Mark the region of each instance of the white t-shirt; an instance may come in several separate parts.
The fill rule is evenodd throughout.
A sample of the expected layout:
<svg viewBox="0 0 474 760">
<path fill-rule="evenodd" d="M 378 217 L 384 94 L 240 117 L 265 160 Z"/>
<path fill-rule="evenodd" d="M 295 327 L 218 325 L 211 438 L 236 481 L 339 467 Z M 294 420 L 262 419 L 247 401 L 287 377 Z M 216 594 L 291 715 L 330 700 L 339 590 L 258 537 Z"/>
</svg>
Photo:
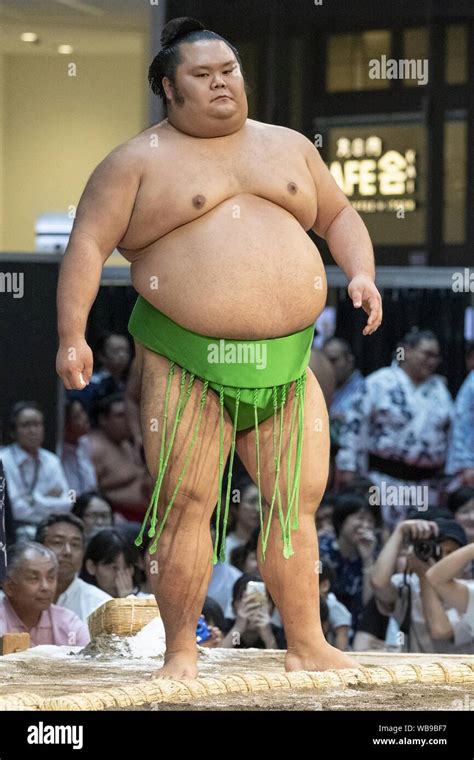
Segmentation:
<svg viewBox="0 0 474 760">
<path fill-rule="evenodd" d="M 474 581 L 461 581 L 468 587 L 468 604 L 465 612 L 457 623 L 453 627 L 455 645 L 461 647 L 463 652 L 471 654 L 474 653 Z"/>
<path fill-rule="evenodd" d="M 435 641 L 431 638 L 425 619 L 422 603 L 419 577 L 414 573 L 406 576 L 406 582 L 411 588 L 411 622 L 409 636 L 409 651 L 425 653 L 465 653 L 465 647 L 456 641 L 443 641 L 439 640 Z M 392 614 L 400 626 L 405 617 L 407 606 L 407 594 L 398 596 Z M 444 610 L 454 631 L 461 618 L 457 610 L 452 608 Z M 401 589 L 404 584 L 404 573 L 397 573 L 391 577 L 391 584 L 397 589 Z"/>
<path fill-rule="evenodd" d="M 87 621 L 88 616 L 96 609 L 103 604 L 113 598 L 99 588 L 82 580 L 77 576 L 69 586 L 58 598 L 56 605 L 64 607 L 72 611 L 83 620 Z"/>
<path fill-rule="evenodd" d="M 229 603 L 231 603 L 233 586 L 242 573 L 239 569 L 225 562 L 223 563 L 217 563 L 214 567 L 210 583 L 206 594 L 219 603 L 225 615 Z"/>
</svg>

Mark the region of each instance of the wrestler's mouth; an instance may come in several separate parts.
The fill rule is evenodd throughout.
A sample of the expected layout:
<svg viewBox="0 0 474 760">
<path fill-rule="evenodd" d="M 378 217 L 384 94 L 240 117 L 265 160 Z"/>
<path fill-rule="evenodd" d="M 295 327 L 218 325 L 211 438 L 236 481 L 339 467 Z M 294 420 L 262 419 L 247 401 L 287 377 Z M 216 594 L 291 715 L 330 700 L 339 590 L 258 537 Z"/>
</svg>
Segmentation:
<svg viewBox="0 0 474 760">
<path fill-rule="evenodd" d="M 233 99 L 230 96 L 226 95 L 221 95 L 214 99 L 213 99 L 212 103 L 213 102 L 216 100 L 224 98 Z"/>
</svg>

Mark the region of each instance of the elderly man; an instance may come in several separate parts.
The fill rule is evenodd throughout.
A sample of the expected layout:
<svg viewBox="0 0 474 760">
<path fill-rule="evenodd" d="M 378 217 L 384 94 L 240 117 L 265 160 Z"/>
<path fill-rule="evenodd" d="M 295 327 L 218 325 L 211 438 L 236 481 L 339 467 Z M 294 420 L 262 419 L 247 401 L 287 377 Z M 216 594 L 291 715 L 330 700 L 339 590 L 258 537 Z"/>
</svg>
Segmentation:
<svg viewBox="0 0 474 760">
<path fill-rule="evenodd" d="M 85 621 L 95 609 L 111 599 L 112 597 L 96 586 L 86 582 L 78 577 L 83 563 L 85 548 L 85 540 L 84 525 L 80 519 L 72 514 L 64 513 L 51 515 L 39 524 L 36 535 L 36 541 L 44 545 L 54 552 L 58 561 L 58 572 L 57 587 L 54 601 L 61 607 L 65 607 L 73 612 L 80 618 Z"/>
<path fill-rule="evenodd" d="M 57 585 L 58 563 L 55 553 L 46 547 L 33 542 L 26 542 L 16 546 L 14 551 L 10 554 L 6 580 L 4 584 L 5 597 L 0 601 L 0 634 L 9 633 L 28 632 L 32 646 L 49 644 L 54 645 L 85 646 L 90 640 L 87 625 L 69 610 L 53 604 Z"/>
<path fill-rule="evenodd" d="M 286 670 L 317 670 L 355 666 L 351 658 L 325 643 L 318 612 L 318 553 L 314 515 L 327 481 L 329 441 L 327 411 L 320 387 L 308 367 L 315 320 L 325 305 L 327 287 L 323 264 L 317 248 L 306 233 L 311 229 L 325 239 L 350 281 L 349 292 L 355 304 L 370 315 L 363 334 L 374 333 L 381 321 L 381 299 L 374 283 L 373 251 L 366 227 L 332 177 L 312 142 L 293 130 L 249 119 L 246 92 L 238 52 L 229 42 L 188 17 L 169 21 L 162 32 L 162 48 L 148 70 L 150 85 L 166 104 L 168 117 L 114 149 L 93 172 L 79 204 L 58 287 L 59 345 L 56 368 L 68 389 L 84 387 L 92 375 L 92 353 L 84 338 L 88 314 L 98 290 L 102 266 L 116 246 L 131 263 L 132 280 L 139 296 L 130 320 L 141 376 L 141 418 L 146 462 L 156 484 L 138 542 L 147 528 L 161 568 L 153 583 L 166 631 L 167 653 L 160 677 L 182 678 L 197 676 L 196 627 L 220 543 L 222 560 L 230 494 L 230 480 L 235 450 L 258 487 L 261 530 L 258 552 L 261 574 L 282 617 L 288 644 Z M 214 553 L 208 524 L 217 502 L 217 532 Z M 224 463 L 230 450 L 229 477 L 222 507 L 221 498 Z M 270 504 L 264 515 L 262 501 Z"/>
</svg>

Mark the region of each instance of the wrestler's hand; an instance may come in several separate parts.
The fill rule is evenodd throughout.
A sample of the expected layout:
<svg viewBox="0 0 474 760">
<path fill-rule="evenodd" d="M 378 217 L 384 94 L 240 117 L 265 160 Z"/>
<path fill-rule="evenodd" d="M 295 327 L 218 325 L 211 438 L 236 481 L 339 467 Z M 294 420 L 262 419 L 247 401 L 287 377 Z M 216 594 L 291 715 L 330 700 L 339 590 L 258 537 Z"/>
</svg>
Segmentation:
<svg viewBox="0 0 474 760">
<path fill-rule="evenodd" d="M 381 324 L 383 315 L 381 297 L 372 279 L 367 275 L 361 274 L 355 276 L 348 285 L 348 292 L 353 302 L 354 308 L 362 308 L 369 316 L 366 327 L 362 331 L 364 335 L 369 335 L 376 331 Z"/>
<path fill-rule="evenodd" d="M 63 341 L 59 347 L 56 359 L 56 369 L 57 373 L 62 380 L 66 389 L 70 390 L 75 389 L 80 390 L 84 389 L 89 382 L 93 371 L 93 354 L 85 339 L 77 339 L 68 343 Z"/>
</svg>

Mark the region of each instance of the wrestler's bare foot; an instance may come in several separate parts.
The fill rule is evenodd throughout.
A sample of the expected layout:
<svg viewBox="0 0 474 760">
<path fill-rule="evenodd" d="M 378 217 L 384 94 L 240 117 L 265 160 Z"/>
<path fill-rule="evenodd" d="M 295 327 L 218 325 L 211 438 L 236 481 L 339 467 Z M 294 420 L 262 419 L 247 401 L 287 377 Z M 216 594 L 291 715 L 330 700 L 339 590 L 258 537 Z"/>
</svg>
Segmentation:
<svg viewBox="0 0 474 760">
<path fill-rule="evenodd" d="M 187 650 L 181 650 L 165 656 L 165 663 L 163 667 L 152 673 L 152 678 L 177 679 L 189 679 L 198 677 L 197 658 L 197 652 L 191 652 Z"/>
<path fill-rule="evenodd" d="M 315 647 L 313 652 L 300 653 L 295 650 L 289 650 L 285 657 L 285 669 L 287 672 L 294 671 L 321 671 L 333 669 L 361 668 L 358 662 L 340 650 L 325 642 Z"/>
</svg>

